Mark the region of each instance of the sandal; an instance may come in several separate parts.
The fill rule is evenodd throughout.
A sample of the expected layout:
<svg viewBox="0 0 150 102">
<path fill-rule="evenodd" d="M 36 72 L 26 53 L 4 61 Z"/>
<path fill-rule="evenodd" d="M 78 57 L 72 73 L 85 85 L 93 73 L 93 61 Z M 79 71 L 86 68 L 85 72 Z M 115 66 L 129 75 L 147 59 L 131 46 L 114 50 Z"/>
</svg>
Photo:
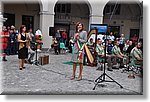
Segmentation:
<svg viewBox="0 0 150 102">
<path fill-rule="evenodd" d="M 78 77 L 77 81 L 83 80 L 82 79 L 82 77 Z"/>
<path fill-rule="evenodd" d="M 69 79 L 72 80 L 76 79 L 75 78 L 75 76 L 73 76 Z"/>
</svg>

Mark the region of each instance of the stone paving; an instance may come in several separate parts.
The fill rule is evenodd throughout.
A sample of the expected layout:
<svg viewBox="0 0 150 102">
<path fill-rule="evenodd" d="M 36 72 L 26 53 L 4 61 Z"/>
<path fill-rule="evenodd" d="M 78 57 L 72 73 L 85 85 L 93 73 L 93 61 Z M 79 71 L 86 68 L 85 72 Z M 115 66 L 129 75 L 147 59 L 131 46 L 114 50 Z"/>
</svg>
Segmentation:
<svg viewBox="0 0 150 102">
<path fill-rule="evenodd" d="M 83 80 L 79 81 L 74 80 L 70 80 L 70 79 L 72 72 L 72 65 L 67 65 L 62 63 L 72 60 L 71 59 L 71 54 L 67 53 L 68 54 L 55 55 L 51 53 L 49 54 L 50 58 L 50 63 L 46 65 L 40 66 L 26 64 L 26 69 L 20 71 L 18 67 L 18 60 L 17 55 L 7 56 L 8 61 L 6 62 L 0 63 L 3 65 L 2 76 L 3 93 L 1 94 L 24 94 L 28 95 L 33 94 L 44 94 L 48 95 L 55 94 L 84 94 L 88 94 L 109 95 L 117 95 L 115 94 L 124 95 L 129 95 L 133 94 L 135 95 L 139 95 L 143 94 L 143 87 L 142 78 L 138 76 L 137 75 L 135 79 L 129 79 L 127 76 L 129 75 L 126 73 L 121 73 L 121 69 L 119 70 L 113 70 L 113 72 L 106 71 L 106 73 L 123 86 L 123 88 L 120 88 L 116 83 L 108 82 L 102 83 L 97 86 L 95 90 L 93 90 L 94 84 L 95 86 L 94 80 L 98 77 L 103 73 L 102 71 L 98 71 L 97 72 L 96 67 L 84 66 L 83 73 Z M 77 76 L 79 72 L 78 68 L 77 67 Z"/>
</svg>

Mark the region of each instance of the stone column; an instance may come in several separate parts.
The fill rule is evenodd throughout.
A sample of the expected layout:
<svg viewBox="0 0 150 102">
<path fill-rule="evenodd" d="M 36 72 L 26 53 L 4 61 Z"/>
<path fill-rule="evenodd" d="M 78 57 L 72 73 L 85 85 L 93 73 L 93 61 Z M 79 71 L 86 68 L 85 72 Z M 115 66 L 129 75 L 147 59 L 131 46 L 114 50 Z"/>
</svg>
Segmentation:
<svg viewBox="0 0 150 102">
<path fill-rule="evenodd" d="M 42 31 L 43 37 L 43 44 L 42 48 L 49 48 L 52 43 L 52 36 L 49 36 L 49 27 L 53 27 L 54 25 L 54 14 L 53 14 L 49 12 L 42 11 L 41 13 L 40 11 L 40 30 Z"/>
<path fill-rule="evenodd" d="M 3 20 L 2 9 L 2 4 L 0 0 L 0 33 L 2 30 L 3 22 L 4 18 Z"/>
<path fill-rule="evenodd" d="M 139 38 L 143 38 L 143 1 L 141 1 L 139 5 L 140 5 L 141 12 L 140 21 L 140 27 Z"/>
<path fill-rule="evenodd" d="M 2 4 L 0 0 L 0 34 L 2 32 L 2 26 L 3 26 Z M 0 67 L 0 83 L 2 83 L 2 76 L 3 76 L 3 67 L 1 63 L 0 64 L 1 67 Z M 2 93 L 3 92 L 3 89 L 2 89 L 2 84 L 0 84 L 0 93 Z M 1 50 L 0 50 L 0 54 L 1 54 Z M 0 60 L 2 59 L 0 58 Z M 0 40 L 1 40 L 1 37 Z M 1 45 L 0 46 L 1 47 Z M 0 56 L 1 57 L 1 56 Z"/>
<path fill-rule="evenodd" d="M 103 22 L 103 15 L 98 14 L 100 15 L 91 14 L 93 15 L 90 15 L 90 24 L 102 24 Z"/>
<path fill-rule="evenodd" d="M 54 8 L 56 1 L 49 1 L 41 0 L 42 6 L 41 5 L 40 16 L 40 30 L 42 31 L 43 35 L 43 44 L 42 48 L 49 48 L 52 43 L 52 36 L 49 36 L 49 27 L 54 27 Z"/>
<path fill-rule="evenodd" d="M 106 4 L 109 0 L 98 0 L 100 1 L 96 0 L 96 1 L 89 0 L 90 6 L 91 4 L 91 10 L 92 8 L 90 16 L 90 24 L 102 24 L 103 22 L 103 14 L 104 8 Z"/>
</svg>

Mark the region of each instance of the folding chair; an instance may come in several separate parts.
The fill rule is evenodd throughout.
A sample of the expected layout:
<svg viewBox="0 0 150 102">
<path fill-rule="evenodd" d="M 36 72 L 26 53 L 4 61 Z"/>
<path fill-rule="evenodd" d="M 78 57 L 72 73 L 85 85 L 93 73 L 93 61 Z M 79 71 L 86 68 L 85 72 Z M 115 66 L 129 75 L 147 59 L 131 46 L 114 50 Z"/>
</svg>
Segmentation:
<svg viewBox="0 0 150 102">
<path fill-rule="evenodd" d="M 62 42 L 60 42 L 60 48 L 62 51 L 62 53 L 66 53 L 66 48 L 64 43 Z"/>
</svg>

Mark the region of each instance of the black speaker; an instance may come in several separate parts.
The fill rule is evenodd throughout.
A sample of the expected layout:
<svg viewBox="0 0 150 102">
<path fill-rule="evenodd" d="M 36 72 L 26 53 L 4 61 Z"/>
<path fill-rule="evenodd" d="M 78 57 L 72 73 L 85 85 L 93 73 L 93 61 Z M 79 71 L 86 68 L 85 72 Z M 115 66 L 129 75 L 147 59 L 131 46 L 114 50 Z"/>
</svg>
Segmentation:
<svg viewBox="0 0 150 102">
<path fill-rule="evenodd" d="M 55 31 L 54 27 L 49 27 L 49 36 L 55 36 Z"/>
</svg>

